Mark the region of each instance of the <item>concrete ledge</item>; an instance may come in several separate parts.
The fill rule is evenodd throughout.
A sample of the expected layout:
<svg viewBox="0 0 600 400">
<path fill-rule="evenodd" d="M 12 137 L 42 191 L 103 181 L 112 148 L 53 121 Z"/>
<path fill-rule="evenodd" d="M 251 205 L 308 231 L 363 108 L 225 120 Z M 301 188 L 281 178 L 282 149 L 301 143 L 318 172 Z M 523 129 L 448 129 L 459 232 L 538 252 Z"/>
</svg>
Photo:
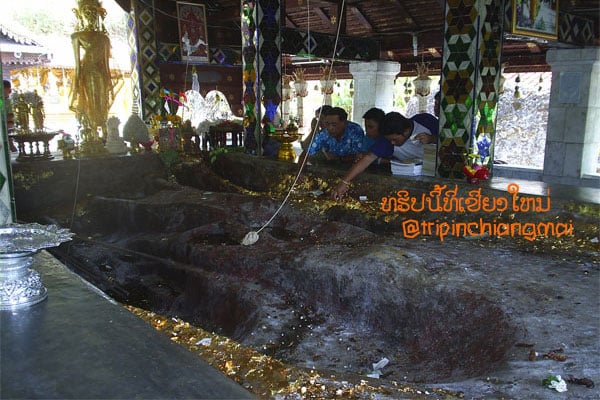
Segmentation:
<svg viewBox="0 0 600 400">
<path fill-rule="evenodd" d="M 543 182 L 556 184 L 595 188 L 600 188 L 600 175 L 585 175 L 579 179 L 571 177 L 560 177 L 544 174 L 542 169 L 522 167 L 523 166 L 498 164 L 493 166 L 493 177 L 498 178 L 518 179 L 522 180 Z"/>
<path fill-rule="evenodd" d="M 170 340 L 124 308 L 100 294 L 48 253 L 44 251 L 35 256 L 34 269 L 40 273 L 41 278 L 49 293 L 47 300 L 34 306 L 16 311 L 1 311 L 0 373 L 0 398 L 9 399 L 250 399 L 254 396 L 186 349 Z"/>
<path fill-rule="evenodd" d="M 493 177 L 499 177 L 529 180 L 542 181 L 543 171 L 542 169 L 522 167 L 523 166 L 511 165 L 495 164 L 493 167 Z"/>
<path fill-rule="evenodd" d="M 557 184 L 575 186 L 585 187 L 590 188 L 600 188 L 600 177 L 595 177 L 590 175 L 586 175 L 580 178 L 568 177 L 561 177 L 550 175 L 543 175 L 543 181 L 552 184 Z"/>
</svg>

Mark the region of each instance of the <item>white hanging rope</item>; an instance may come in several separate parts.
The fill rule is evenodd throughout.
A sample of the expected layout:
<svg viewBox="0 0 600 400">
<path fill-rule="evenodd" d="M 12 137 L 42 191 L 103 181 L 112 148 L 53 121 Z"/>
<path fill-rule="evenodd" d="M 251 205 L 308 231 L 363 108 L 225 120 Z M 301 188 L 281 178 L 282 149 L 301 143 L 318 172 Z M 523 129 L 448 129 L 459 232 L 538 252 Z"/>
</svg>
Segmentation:
<svg viewBox="0 0 600 400">
<path fill-rule="evenodd" d="M 264 225 L 256 231 L 252 231 L 246 234 L 241 243 L 241 244 L 246 246 L 251 245 L 257 242 L 259 238 L 259 233 L 271 223 L 281 210 L 288 200 L 302 173 L 307 161 L 308 155 L 302 159 L 301 165 L 290 188 L 285 197 L 276 211 Z M 328 73 L 328 82 L 331 78 L 331 77 L 335 61 L 336 53 L 341 27 L 341 18 L 344 13 L 345 4 L 345 0 L 342 0 L 342 3 L 338 17 L 338 24 L 330 67 Z M 308 148 L 312 144 L 315 135 L 312 135 Z M 310 0 L 307 0 L 307 9 L 310 10 Z M 321 110 L 319 113 L 317 128 L 321 118 Z M 310 28 L 310 18 L 308 18 L 307 28 Z M 324 105 L 325 99 L 325 94 L 323 94 L 322 106 Z M 310 33 L 309 35 L 309 45 L 310 47 Z"/>
</svg>

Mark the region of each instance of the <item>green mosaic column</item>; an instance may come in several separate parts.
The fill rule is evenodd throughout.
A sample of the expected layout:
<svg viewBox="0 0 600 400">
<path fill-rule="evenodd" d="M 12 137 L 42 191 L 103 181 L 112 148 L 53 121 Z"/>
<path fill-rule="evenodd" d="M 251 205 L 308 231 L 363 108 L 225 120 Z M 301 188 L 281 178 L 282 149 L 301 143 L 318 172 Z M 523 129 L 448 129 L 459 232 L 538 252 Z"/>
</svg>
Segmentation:
<svg viewBox="0 0 600 400">
<path fill-rule="evenodd" d="M 476 89 L 477 96 L 474 103 L 476 111 L 476 128 L 474 133 L 471 137 L 471 152 L 477 154 L 477 163 L 488 168 L 492 173 L 493 161 L 493 154 L 496 129 L 497 111 L 501 73 L 501 55 L 503 28 L 503 19 L 504 7 L 501 1 L 483 0 L 479 6 L 480 14 L 479 56 Z"/>
<path fill-rule="evenodd" d="M 281 100 L 281 42 L 280 29 L 281 9 L 279 0 L 260 0 L 256 1 L 242 0 L 242 42 L 244 94 L 243 98 L 244 106 L 245 147 L 248 153 L 262 154 L 262 140 L 259 122 L 263 114 L 273 123 Z"/>
<path fill-rule="evenodd" d="M 160 90 L 160 73 L 158 65 L 159 57 L 156 40 L 156 23 L 153 13 L 155 9 L 154 0 L 132 0 L 132 6 L 135 18 L 135 26 L 137 30 L 137 44 L 138 48 L 137 59 L 140 71 L 139 82 L 142 111 L 142 119 L 147 120 L 153 116 L 161 113 Z M 177 29 L 176 23 L 173 29 Z"/>
<path fill-rule="evenodd" d="M 10 160 L 10 150 L 8 144 L 8 132 L 6 116 L 6 105 L 3 95 L 0 99 L 0 186 L 0 225 L 2 225 L 16 221 L 16 213 L 12 182 L 12 176 Z M 2 75 L 2 66 L 0 62 L 0 75 Z"/>
<path fill-rule="evenodd" d="M 279 0 L 260 0 L 257 2 L 258 10 L 258 19 L 257 23 L 258 31 L 258 49 L 259 75 L 261 98 L 264 114 L 268 117 L 270 121 L 275 121 L 275 117 L 281 101 L 281 44 L 280 27 L 281 9 Z"/>
<path fill-rule="evenodd" d="M 132 2 L 127 21 L 127 36 L 130 53 L 130 58 L 131 76 L 130 78 L 132 86 L 132 114 L 138 114 L 141 118 L 141 99 L 140 76 L 140 68 L 138 54 L 138 33 L 135 16 L 134 5 Z"/>
<path fill-rule="evenodd" d="M 500 57 L 503 20 L 503 3 L 490 0 L 447 0 L 445 16 L 443 61 L 442 68 L 440 127 L 440 145 L 438 151 L 438 174 L 443 177 L 456 178 L 464 178 L 462 170 L 469 152 L 477 152 L 484 158 L 483 163 L 492 166 L 492 154 L 495 131 L 496 111 L 500 73 Z"/>
<path fill-rule="evenodd" d="M 257 14 L 256 6 L 254 1 L 241 0 L 241 21 L 243 65 L 243 94 L 244 116 L 243 121 L 245 133 L 245 138 L 244 142 L 247 153 L 256 154 L 260 154 L 260 126 L 258 122 L 258 110 L 257 101 L 259 89 L 257 78 L 257 62 L 256 58 L 257 52 L 256 26 Z"/>
</svg>

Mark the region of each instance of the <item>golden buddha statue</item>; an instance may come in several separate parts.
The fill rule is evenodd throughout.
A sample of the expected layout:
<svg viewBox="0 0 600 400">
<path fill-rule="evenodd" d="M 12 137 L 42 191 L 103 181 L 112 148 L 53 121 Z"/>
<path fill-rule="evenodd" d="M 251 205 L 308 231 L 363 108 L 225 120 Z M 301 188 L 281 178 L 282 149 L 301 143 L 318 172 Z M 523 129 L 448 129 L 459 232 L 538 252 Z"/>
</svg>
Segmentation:
<svg viewBox="0 0 600 400">
<path fill-rule="evenodd" d="M 34 127 L 36 132 L 43 132 L 44 128 L 45 113 L 43 100 L 39 94 L 34 90 L 33 101 L 31 107 L 31 111 L 34 123 Z"/>
<path fill-rule="evenodd" d="M 23 93 L 19 93 L 16 97 L 16 101 L 14 105 L 14 109 L 16 113 L 17 123 L 19 127 L 19 132 L 24 133 L 29 133 L 29 118 L 31 109 L 29 103 L 27 102 Z"/>
<path fill-rule="evenodd" d="M 73 10 L 77 18 L 77 30 L 71 36 L 75 59 L 75 74 L 71 96 L 70 109 L 76 113 L 78 119 L 84 130 L 92 135 L 87 140 L 98 140 L 97 129 L 101 128 L 105 139 L 107 135 L 106 123 L 110 107 L 114 99 L 114 85 L 111 78 L 111 72 L 109 67 L 110 49 L 110 41 L 103 23 L 106 12 L 99 0 L 77 0 L 77 8 Z"/>
</svg>

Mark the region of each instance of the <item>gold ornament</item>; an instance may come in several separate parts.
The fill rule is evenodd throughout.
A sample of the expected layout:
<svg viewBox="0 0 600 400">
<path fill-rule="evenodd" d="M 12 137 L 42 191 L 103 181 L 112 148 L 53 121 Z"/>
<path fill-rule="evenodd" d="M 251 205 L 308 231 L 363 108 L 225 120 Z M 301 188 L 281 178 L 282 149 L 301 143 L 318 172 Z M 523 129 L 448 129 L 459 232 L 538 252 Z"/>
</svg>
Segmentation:
<svg viewBox="0 0 600 400">
<path fill-rule="evenodd" d="M 107 137 L 106 122 L 109 110 L 114 100 L 114 87 L 109 66 L 110 50 L 110 40 L 105 30 L 103 22 L 106 12 L 98 0 L 78 0 L 78 8 L 73 10 L 78 20 L 77 26 L 78 30 L 71 35 L 75 59 L 75 74 L 71 96 L 70 109 L 75 112 L 84 132 L 84 140 L 95 141 L 99 139 L 97 131 L 99 127 L 105 138 Z"/>
</svg>

